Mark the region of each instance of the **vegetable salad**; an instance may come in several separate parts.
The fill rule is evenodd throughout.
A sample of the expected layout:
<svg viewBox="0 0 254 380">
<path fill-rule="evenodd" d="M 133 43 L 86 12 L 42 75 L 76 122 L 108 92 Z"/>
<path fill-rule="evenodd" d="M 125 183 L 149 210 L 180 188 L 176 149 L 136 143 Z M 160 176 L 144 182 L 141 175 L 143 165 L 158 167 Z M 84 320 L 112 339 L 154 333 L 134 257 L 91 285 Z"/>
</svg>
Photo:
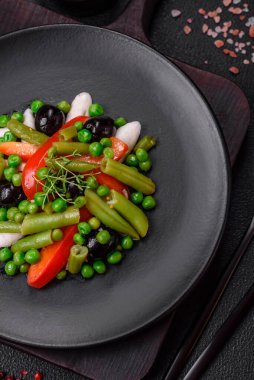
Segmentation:
<svg viewBox="0 0 254 380">
<path fill-rule="evenodd" d="M 13 276 L 19 273 L 26 273 L 28 285 L 35 288 L 42 288 L 55 278 L 62 280 L 71 275 L 78 275 L 90 280 L 95 274 L 104 274 L 109 266 L 119 264 L 123 259 L 127 251 L 132 249 L 135 241 L 145 237 L 148 232 L 149 224 L 146 212 L 156 207 L 155 192 L 155 183 L 145 174 L 153 167 L 148 152 L 157 144 L 153 136 L 143 136 L 140 140 L 141 126 L 138 121 L 128 122 L 122 116 L 115 119 L 104 115 L 104 107 L 97 103 L 93 103 L 90 94 L 84 92 L 76 96 L 71 105 L 66 101 L 61 101 L 57 105 L 45 104 L 40 100 L 34 100 L 24 112 L 15 112 L 11 115 L 0 115 L 0 261 L 6 275 Z"/>
</svg>

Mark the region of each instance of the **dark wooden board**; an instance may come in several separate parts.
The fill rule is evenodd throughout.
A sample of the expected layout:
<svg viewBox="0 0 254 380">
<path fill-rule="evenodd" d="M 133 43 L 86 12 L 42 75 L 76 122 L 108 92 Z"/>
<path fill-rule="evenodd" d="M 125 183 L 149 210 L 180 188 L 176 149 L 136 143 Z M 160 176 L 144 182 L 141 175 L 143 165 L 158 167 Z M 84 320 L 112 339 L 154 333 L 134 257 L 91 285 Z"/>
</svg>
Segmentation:
<svg viewBox="0 0 254 380">
<path fill-rule="evenodd" d="M 29 347 L 18 347 L 53 362 L 94 378 L 104 378 L 120 380 L 126 378 L 126 367 L 120 364 L 128 362 L 131 379 L 141 378 L 149 369 L 153 363 L 162 341 L 171 322 L 168 320 L 158 326 L 154 326 L 152 331 L 144 332 L 126 340 L 124 344 L 113 344 L 90 350 L 79 351 L 79 355 L 74 351 L 71 356 L 69 351 L 65 356 L 63 351 L 51 351 L 43 350 L 37 351 Z M 202 71 L 180 62 L 175 61 L 192 79 L 198 86 L 208 100 L 220 123 L 229 147 L 231 162 L 233 163 L 239 150 L 249 123 L 249 108 L 245 97 L 239 88 L 229 81 L 216 75 Z M 0 18 L 0 35 L 11 31 L 31 26 L 50 24 L 76 22 L 67 18 L 23 0 L 0 0 L 1 13 Z M 132 0 L 122 16 L 108 28 L 120 31 L 133 36 L 149 44 L 146 32 L 153 10 L 157 0 Z M 105 364 L 110 361 L 110 365 Z"/>
</svg>

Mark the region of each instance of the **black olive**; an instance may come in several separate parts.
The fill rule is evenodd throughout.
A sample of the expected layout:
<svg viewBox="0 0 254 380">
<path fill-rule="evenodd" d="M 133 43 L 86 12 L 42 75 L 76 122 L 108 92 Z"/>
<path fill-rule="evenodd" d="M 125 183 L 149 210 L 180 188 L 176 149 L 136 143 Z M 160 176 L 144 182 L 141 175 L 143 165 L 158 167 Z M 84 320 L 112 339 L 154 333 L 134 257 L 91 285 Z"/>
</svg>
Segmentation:
<svg viewBox="0 0 254 380">
<path fill-rule="evenodd" d="M 84 190 L 81 189 L 77 187 L 77 182 L 74 180 L 70 180 L 70 183 L 68 183 L 67 192 L 69 192 L 72 199 L 76 198 L 77 196 L 84 195 Z"/>
<path fill-rule="evenodd" d="M 93 261 L 97 259 L 104 259 L 108 253 L 109 253 L 117 246 L 119 239 L 119 234 L 114 231 L 108 228 L 102 228 L 102 227 L 95 231 L 94 231 L 88 235 L 87 240 L 86 246 L 88 247 L 89 253 L 89 258 L 92 262 Z M 106 244 L 103 245 L 99 243 L 96 239 L 96 235 L 99 231 L 107 229 L 110 233 L 110 237 L 111 235 L 110 241 Z"/>
<path fill-rule="evenodd" d="M 35 125 L 37 130 L 49 136 L 51 136 L 60 129 L 60 127 L 64 124 L 65 120 L 65 117 L 63 112 L 56 107 L 49 105 L 43 105 L 37 112 L 35 118 Z"/>
<path fill-rule="evenodd" d="M 2 184 L 0 187 L 0 207 L 13 207 L 19 204 L 20 201 L 26 199 L 26 197 L 22 189 L 22 187 L 16 187 L 11 183 L 5 183 L 7 184 Z"/>
<path fill-rule="evenodd" d="M 114 121 L 112 118 L 105 116 L 100 116 L 102 117 L 97 117 L 89 118 L 84 124 L 84 128 L 90 130 L 93 136 L 91 141 L 93 142 L 96 141 L 100 141 L 100 139 L 105 138 L 105 136 L 107 138 L 112 137 L 115 131 Z"/>
</svg>

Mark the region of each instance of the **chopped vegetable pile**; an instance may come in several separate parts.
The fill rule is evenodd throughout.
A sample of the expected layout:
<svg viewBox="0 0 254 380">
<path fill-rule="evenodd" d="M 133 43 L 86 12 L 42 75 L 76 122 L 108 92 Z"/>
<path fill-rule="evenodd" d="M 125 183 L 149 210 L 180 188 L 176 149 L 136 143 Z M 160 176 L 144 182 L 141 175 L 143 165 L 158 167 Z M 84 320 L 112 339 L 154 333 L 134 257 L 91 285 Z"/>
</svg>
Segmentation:
<svg viewBox="0 0 254 380">
<path fill-rule="evenodd" d="M 89 93 L 80 93 L 70 105 L 67 101 L 60 101 L 56 106 L 45 104 L 40 100 L 34 100 L 24 112 L 15 112 L 11 115 L 0 115 L 0 261 L 6 275 L 13 276 L 19 273 L 27 273 L 28 286 L 41 289 L 55 278 L 60 281 L 76 274 L 90 280 L 95 274 L 105 274 L 108 266 L 120 263 L 125 256 L 124 252 L 133 248 L 134 241 L 147 236 L 149 225 L 145 211 L 151 210 L 156 206 L 154 182 L 145 175 L 153 166 L 148 152 L 157 144 L 153 136 L 145 136 L 139 140 L 141 129 L 140 123 L 136 121 L 129 123 L 122 116 L 114 119 L 104 115 L 104 109 L 99 103 L 93 103 Z"/>
</svg>

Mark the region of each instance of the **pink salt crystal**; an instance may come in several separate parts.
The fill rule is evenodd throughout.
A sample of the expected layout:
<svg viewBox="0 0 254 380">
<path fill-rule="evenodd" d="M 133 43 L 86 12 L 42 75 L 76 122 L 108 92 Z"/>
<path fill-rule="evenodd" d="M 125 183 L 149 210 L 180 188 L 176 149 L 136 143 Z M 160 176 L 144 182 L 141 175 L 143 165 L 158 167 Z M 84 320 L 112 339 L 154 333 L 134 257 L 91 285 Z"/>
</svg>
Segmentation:
<svg viewBox="0 0 254 380">
<path fill-rule="evenodd" d="M 187 21 L 188 23 L 192 23 L 193 19 L 192 18 L 188 18 Z"/>
<path fill-rule="evenodd" d="M 204 18 L 207 19 L 208 19 L 208 15 L 205 15 Z"/>
<path fill-rule="evenodd" d="M 225 7 L 229 6 L 232 2 L 232 0 L 223 0 L 223 4 Z"/>
<path fill-rule="evenodd" d="M 224 38 L 227 38 L 228 37 L 228 33 L 226 32 L 224 32 L 223 35 Z"/>
<path fill-rule="evenodd" d="M 208 64 L 208 60 L 205 60 L 204 63 L 207 64 Z"/>
<path fill-rule="evenodd" d="M 220 7 L 219 6 L 216 10 L 216 11 L 219 15 L 222 11 L 222 8 Z"/>
<path fill-rule="evenodd" d="M 220 26 L 216 26 L 215 29 L 216 32 L 219 33 L 221 32 L 221 27 Z"/>
<path fill-rule="evenodd" d="M 213 32 L 212 29 L 208 29 L 207 35 L 210 36 L 211 36 Z"/>
<path fill-rule="evenodd" d="M 240 52 L 244 55 L 246 54 L 246 50 L 245 49 Z"/>
<path fill-rule="evenodd" d="M 245 34 L 242 30 L 239 34 L 239 38 L 241 39 Z"/>
<path fill-rule="evenodd" d="M 187 35 L 191 33 L 192 31 L 192 29 L 187 25 L 185 25 L 183 29 L 185 34 Z"/>
<path fill-rule="evenodd" d="M 214 16 L 214 21 L 217 23 L 219 23 L 221 19 L 220 16 L 216 16 L 215 18 Z"/>
<path fill-rule="evenodd" d="M 235 75 L 239 74 L 240 71 L 239 68 L 238 68 L 234 66 L 233 66 L 229 68 L 229 71 Z"/>
<path fill-rule="evenodd" d="M 243 8 L 235 7 L 230 7 L 229 9 L 229 13 L 230 12 L 237 15 L 241 14 L 243 10 L 241 9 Z"/>
<path fill-rule="evenodd" d="M 253 38 L 254 36 L 254 25 L 251 25 L 249 29 L 249 36 Z"/>
<path fill-rule="evenodd" d="M 202 28 L 202 32 L 205 33 L 207 32 L 209 28 L 207 24 L 203 24 Z"/>
<path fill-rule="evenodd" d="M 243 64 L 247 65 L 248 63 L 249 65 L 250 61 L 246 59 L 244 61 L 243 59 Z"/>
<path fill-rule="evenodd" d="M 180 16 L 181 15 L 181 11 L 177 9 L 173 9 L 172 11 L 171 9 L 171 16 L 174 18 L 176 18 Z"/>
<path fill-rule="evenodd" d="M 211 35 L 213 37 L 211 38 L 216 38 L 218 36 L 218 32 L 217 34 L 214 30 Z"/>
<path fill-rule="evenodd" d="M 202 15 L 206 15 L 206 11 L 202 8 L 201 7 L 198 11 L 198 13 Z"/>
<path fill-rule="evenodd" d="M 254 64 L 254 56 L 252 56 L 251 60 Z"/>
<path fill-rule="evenodd" d="M 233 44 L 234 41 L 232 40 L 234 39 L 228 38 L 227 41 L 228 44 Z"/>
<path fill-rule="evenodd" d="M 250 46 L 251 44 L 251 42 L 249 41 L 245 43 L 247 44 L 245 45 Z"/>
<path fill-rule="evenodd" d="M 240 3 L 242 1 L 240 0 L 233 0 L 233 4 L 236 5 Z"/>
</svg>

